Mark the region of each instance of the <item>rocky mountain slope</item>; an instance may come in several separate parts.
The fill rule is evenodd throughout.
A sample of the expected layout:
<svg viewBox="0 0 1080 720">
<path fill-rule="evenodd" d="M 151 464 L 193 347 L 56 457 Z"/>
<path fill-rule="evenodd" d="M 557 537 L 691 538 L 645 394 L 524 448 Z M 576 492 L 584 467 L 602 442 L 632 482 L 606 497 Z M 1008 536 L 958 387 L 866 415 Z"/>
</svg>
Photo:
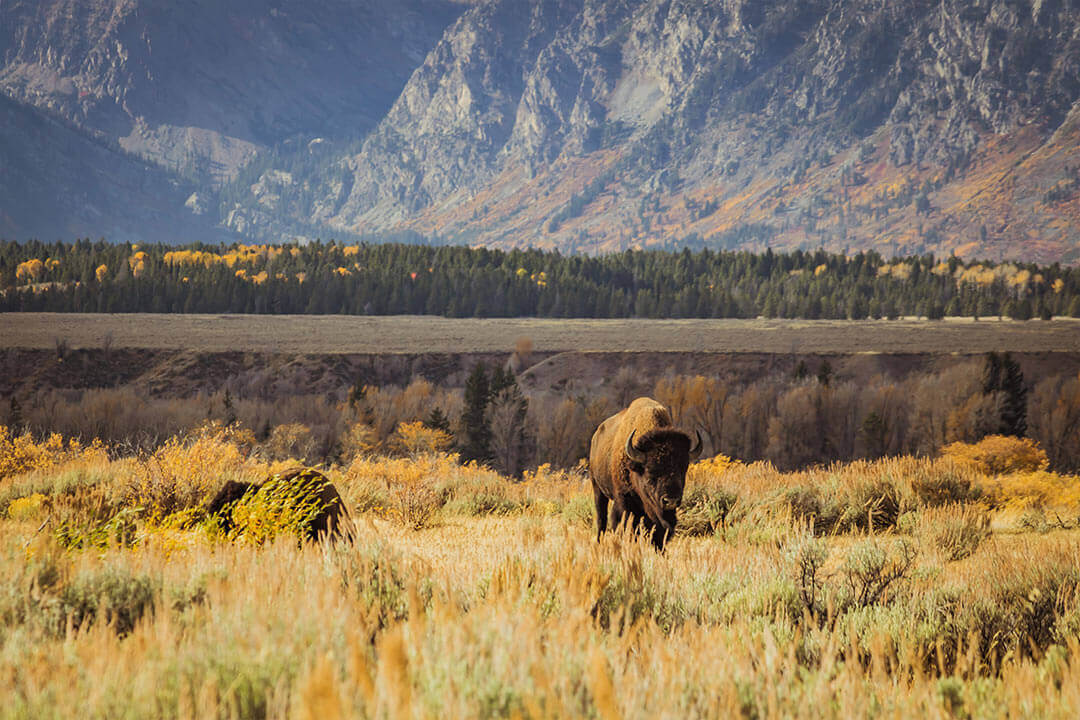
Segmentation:
<svg viewBox="0 0 1080 720">
<path fill-rule="evenodd" d="M 141 242 L 150 238 L 172 243 L 189 242 L 193 239 L 224 240 L 227 232 L 211 218 L 194 214 L 184 203 L 194 193 L 194 185 L 172 176 L 152 164 L 92 138 L 60 120 L 0 95 L 0 237 L 44 240 L 106 237 L 117 242 Z"/>
<path fill-rule="evenodd" d="M 259 239 L 410 232 L 501 247 L 524 244 L 590 252 L 661 246 L 874 248 L 886 253 L 931 251 L 997 258 L 1080 261 L 1080 4 L 1075 0 L 754 0 L 487 0 L 475 3 L 252 0 L 228 4 L 139 0 L 12 2 L 0 8 L 0 37 L 0 89 L 10 97 L 45 108 L 199 184 L 198 205 L 230 231 Z"/>
</svg>

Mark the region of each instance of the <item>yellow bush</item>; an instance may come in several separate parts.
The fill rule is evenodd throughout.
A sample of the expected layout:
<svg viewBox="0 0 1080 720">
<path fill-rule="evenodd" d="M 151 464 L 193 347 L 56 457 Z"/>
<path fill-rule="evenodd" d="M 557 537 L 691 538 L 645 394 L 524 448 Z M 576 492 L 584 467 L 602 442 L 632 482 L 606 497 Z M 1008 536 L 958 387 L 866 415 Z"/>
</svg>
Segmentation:
<svg viewBox="0 0 1080 720">
<path fill-rule="evenodd" d="M 395 441 L 410 455 L 439 452 L 449 449 L 452 444 L 452 439 L 449 434 L 441 430 L 427 427 L 422 421 L 406 423 L 399 423 L 395 435 Z"/>
<path fill-rule="evenodd" d="M 60 434 L 54 433 L 40 443 L 36 442 L 28 432 L 17 437 L 5 426 L 0 426 L 0 479 L 33 471 L 52 469 L 77 459 L 93 462 L 108 459 L 104 446 L 97 439 L 85 447 L 77 439 L 71 439 L 66 442 Z"/>
<path fill-rule="evenodd" d="M 741 466 L 740 462 L 724 455 L 719 454 L 713 457 L 691 464 L 687 473 L 687 484 L 709 484 L 730 469 Z"/>
<path fill-rule="evenodd" d="M 129 478 L 125 494 L 128 503 L 144 507 L 148 518 L 155 520 L 200 502 L 216 489 L 225 477 L 260 475 L 265 472 L 266 466 L 250 458 L 247 451 L 252 439 L 249 432 L 235 427 L 225 427 L 215 421 L 201 427 L 187 437 L 173 437 L 145 461 L 131 463 L 128 470 Z"/>
<path fill-rule="evenodd" d="M 981 472 L 989 475 L 1016 472 L 1045 470 L 1049 464 L 1046 454 L 1033 439 L 997 435 L 989 435 L 974 444 L 955 442 L 943 448 L 941 456 L 971 465 Z"/>
<path fill-rule="evenodd" d="M 1048 510 L 1064 514 L 1074 521 L 1080 513 L 1080 478 L 1073 476 L 1065 476 L 1043 470 L 1030 471 L 1001 475 L 985 482 L 984 486 L 992 503 L 1001 510 L 1002 515 L 1021 514 L 1030 510 L 1043 511 Z"/>
<path fill-rule="evenodd" d="M 430 525 L 435 514 L 445 502 L 445 497 L 436 484 L 437 480 L 453 474 L 456 468 L 456 456 L 433 454 L 414 459 L 396 458 L 358 458 L 345 471 L 343 482 L 347 488 L 357 490 L 369 496 L 384 498 L 384 503 L 373 508 L 379 515 L 414 529 L 421 529 Z"/>
<path fill-rule="evenodd" d="M 43 493 L 34 493 L 28 496 L 19 498 L 12 501 L 8 509 L 8 515 L 11 520 L 32 520 L 38 517 L 42 510 L 46 497 Z"/>
</svg>

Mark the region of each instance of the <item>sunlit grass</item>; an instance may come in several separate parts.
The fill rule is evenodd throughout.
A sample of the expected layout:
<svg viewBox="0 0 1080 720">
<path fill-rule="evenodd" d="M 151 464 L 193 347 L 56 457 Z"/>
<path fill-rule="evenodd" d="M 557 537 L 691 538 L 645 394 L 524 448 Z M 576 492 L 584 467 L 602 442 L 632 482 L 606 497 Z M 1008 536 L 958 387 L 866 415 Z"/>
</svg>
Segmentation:
<svg viewBox="0 0 1080 720">
<path fill-rule="evenodd" d="M 299 543 L 294 533 L 269 533 L 261 544 L 233 541 L 202 520 L 196 509 L 227 479 L 260 480 L 281 469 L 254 456 L 245 436 L 212 426 L 145 456 L 117 458 L 70 452 L 52 464 L 0 477 L 0 717 L 730 717 L 973 716 L 1076 717 L 1080 710 L 1080 532 L 1063 523 L 1036 528 L 1015 518 L 1016 502 L 1052 518 L 1073 507 L 1077 479 L 1036 469 L 994 476 L 952 459 L 899 458 L 791 473 L 719 459 L 698 465 L 689 472 L 683 531 L 660 555 L 643 539 L 616 532 L 595 541 L 591 495 L 585 475 L 543 467 L 517 483 L 441 452 L 413 450 L 411 457 L 362 457 L 326 471 L 354 515 L 356 541 L 334 545 Z"/>
</svg>

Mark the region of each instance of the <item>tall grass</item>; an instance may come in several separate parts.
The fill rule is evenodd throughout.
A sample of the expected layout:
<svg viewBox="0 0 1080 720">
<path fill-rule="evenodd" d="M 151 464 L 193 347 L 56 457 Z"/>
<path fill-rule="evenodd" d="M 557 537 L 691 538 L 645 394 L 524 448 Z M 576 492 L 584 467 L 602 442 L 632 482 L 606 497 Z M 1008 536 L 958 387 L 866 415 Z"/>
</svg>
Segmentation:
<svg viewBox="0 0 1080 720">
<path fill-rule="evenodd" d="M 685 530 L 659 555 L 646 540 L 620 531 L 595 540 L 590 493 L 582 473 L 541 468 L 519 483 L 437 451 L 390 459 L 367 455 L 326 471 L 355 516 L 355 541 L 328 545 L 301 543 L 291 534 L 268 536 L 263 544 L 233 542 L 198 522 L 175 522 L 228 478 L 257 480 L 277 469 L 250 451 L 246 438 L 212 426 L 153 454 L 111 459 L 81 454 L 0 479 L 0 573 L 0 715 L 7 717 L 698 717 L 1003 716 L 1074 717 L 1080 712 L 1080 531 L 1059 528 L 1037 534 L 1010 520 L 1010 476 L 991 476 L 957 461 L 902 458 L 789 473 L 717 459 L 691 468 L 683 516 Z M 54 523 L 114 521 L 123 512 L 127 531 L 73 544 Z M 1076 479 L 1057 475 L 1038 500 L 1046 513 L 1069 508 Z"/>
</svg>

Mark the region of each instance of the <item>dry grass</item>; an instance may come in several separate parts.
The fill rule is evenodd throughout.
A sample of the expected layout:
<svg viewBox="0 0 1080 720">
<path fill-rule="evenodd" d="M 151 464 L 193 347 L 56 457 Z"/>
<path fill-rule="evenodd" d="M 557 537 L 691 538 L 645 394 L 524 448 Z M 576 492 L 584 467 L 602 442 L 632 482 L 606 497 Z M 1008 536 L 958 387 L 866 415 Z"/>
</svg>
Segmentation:
<svg viewBox="0 0 1080 720">
<path fill-rule="evenodd" d="M 114 348 L 183 349 L 211 352 L 256 351 L 280 353 L 362 353 L 511 352 L 517 339 L 527 335 L 536 351 L 671 351 L 800 353 L 927 352 L 931 353 L 1009 351 L 1080 351 L 1080 320 L 1060 318 L 1050 322 L 1021 322 L 956 318 L 941 322 L 910 320 L 889 321 L 688 319 L 677 320 L 515 319 L 452 319 L 430 316 L 392 316 L 388 317 L 322 316 L 95 314 L 0 313 L 0 332 L 4 347 L 54 349 L 57 338 L 65 338 L 73 348 L 97 348 L 109 336 Z"/>
<path fill-rule="evenodd" d="M 0 714 L 4 717 L 702 717 L 998 716 L 1075 717 L 1080 711 L 1080 532 L 1072 530 L 989 532 L 985 518 L 1006 519 L 1013 488 L 1028 488 L 1032 472 L 991 476 L 956 461 L 903 458 L 793 473 L 718 459 L 692 467 L 683 514 L 685 532 L 658 555 L 645 540 L 616 532 L 596 542 L 584 475 L 541 468 L 518 483 L 436 451 L 407 458 L 360 457 L 328 472 L 357 519 L 356 541 L 335 546 L 301 544 L 286 534 L 261 545 L 229 542 L 190 512 L 226 478 L 257 479 L 277 469 L 249 453 L 247 439 L 213 426 L 149 455 L 112 459 L 93 453 L 61 454 L 53 464 L 0 475 Z M 1043 511 L 1072 506 L 1077 479 L 1037 470 Z M 94 542 L 74 543 L 52 523 L 112 523 Z"/>
</svg>

